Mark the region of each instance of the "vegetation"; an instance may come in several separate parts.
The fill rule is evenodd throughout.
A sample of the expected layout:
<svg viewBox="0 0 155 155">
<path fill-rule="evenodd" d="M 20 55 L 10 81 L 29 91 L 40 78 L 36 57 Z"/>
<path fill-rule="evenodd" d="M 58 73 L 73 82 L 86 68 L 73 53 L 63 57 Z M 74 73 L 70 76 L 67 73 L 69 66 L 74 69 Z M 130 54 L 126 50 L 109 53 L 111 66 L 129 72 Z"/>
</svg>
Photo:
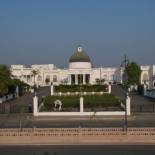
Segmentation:
<svg viewBox="0 0 155 155">
<path fill-rule="evenodd" d="M 31 73 L 34 78 L 34 90 L 36 86 L 35 82 L 35 78 L 37 74 L 38 76 L 39 72 L 36 70 L 32 70 Z"/>
<path fill-rule="evenodd" d="M 116 106 L 120 105 L 120 100 L 118 98 L 111 94 L 106 94 L 102 95 L 94 95 L 88 96 L 90 95 L 84 96 L 84 106 L 87 108 L 96 108 L 112 106 Z M 80 101 L 80 96 L 48 96 L 44 98 L 44 106 L 42 110 L 47 111 L 51 111 L 52 108 L 54 108 L 54 102 L 55 100 L 59 100 L 63 103 L 62 108 L 79 108 L 80 103 L 79 99 Z"/>
<path fill-rule="evenodd" d="M 90 92 L 94 91 L 95 92 L 99 92 L 104 91 L 105 93 L 108 89 L 108 86 L 106 85 L 60 85 L 58 86 L 54 86 L 54 91 L 57 92 Z"/>
<path fill-rule="evenodd" d="M 96 84 L 99 85 L 104 84 L 105 80 L 106 79 L 101 79 L 97 78 L 96 80 Z"/>
<path fill-rule="evenodd" d="M 17 79 L 13 79 L 11 78 L 11 74 L 9 69 L 8 67 L 4 65 L 0 65 L 0 96 L 2 96 L 16 92 L 15 91 L 17 85 L 19 88 L 19 92 L 20 94 L 18 95 L 22 95 L 24 87 L 29 86 L 23 82 L 21 82 L 21 81 Z"/>
<path fill-rule="evenodd" d="M 46 78 L 45 80 L 46 84 L 49 84 L 50 80 L 51 79 Z"/>
<path fill-rule="evenodd" d="M 141 71 L 140 67 L 137 63 L 133 62 L 129 62 L 126 68 L 125 67 L 125 72 L 127 76 L 126 79 L 127 80 L 126 83 L 128 85 L 136 85 L 134 84 L 138 85 L 140 84 L 140 82 Z"/>
</svg>

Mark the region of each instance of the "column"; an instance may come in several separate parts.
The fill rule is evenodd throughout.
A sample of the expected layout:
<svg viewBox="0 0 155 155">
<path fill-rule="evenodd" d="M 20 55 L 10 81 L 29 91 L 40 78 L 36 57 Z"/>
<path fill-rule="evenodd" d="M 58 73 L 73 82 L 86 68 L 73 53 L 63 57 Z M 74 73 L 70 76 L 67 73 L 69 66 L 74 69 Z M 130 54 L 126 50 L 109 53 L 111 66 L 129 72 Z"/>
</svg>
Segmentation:
<svg viewBox="0 0 155 155">
<path fill-rule="evenodd" d="M 35 96 L 33 98 L 33 115 L 36 116 L 38 115 L 38 98 L 39 97 Z"/>
<path fill-rule="evenodd" d="M 83 74 L 83 84 L 86 84 L 86 74 Z"/>
<path fill-rule="evenodd" d="M 78 74 L 75 74 L 75 84 L 78 85 Z"/>
<path fill-rule="evenodd" d="M 68 84 L 71 85 L 72 83 L 72 82 L 71 79 L 72 81 L 71 74 L 69 74 L 68 79 Z"/>
</svg>

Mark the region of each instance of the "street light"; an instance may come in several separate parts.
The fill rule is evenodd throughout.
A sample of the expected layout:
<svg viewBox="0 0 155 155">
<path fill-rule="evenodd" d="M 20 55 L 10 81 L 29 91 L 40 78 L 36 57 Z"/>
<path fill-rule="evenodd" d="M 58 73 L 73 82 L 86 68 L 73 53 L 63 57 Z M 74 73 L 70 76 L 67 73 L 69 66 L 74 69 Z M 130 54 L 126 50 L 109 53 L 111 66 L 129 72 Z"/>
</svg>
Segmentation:
<svg viewBox="0 0 155 155">
<path fill-rule="evenodd" d="M 129 64 L 129 58 L 128 60 L 125 54 L 124 59 L 121 64 L 121 67 L 124 67 L 124 77 L 123 81 L 124 79 L 125 93 L 125 98 L 126 100 L 129 94 L 128 93 L 127 79 L 127 75 L 126 70 L 125 72 L 128 62 Z M 125 102 L 125 116 L 124 125 L 124 129 L 127 133 L 128 124 L 127 117 L 127 106 Z"/>
</svg>

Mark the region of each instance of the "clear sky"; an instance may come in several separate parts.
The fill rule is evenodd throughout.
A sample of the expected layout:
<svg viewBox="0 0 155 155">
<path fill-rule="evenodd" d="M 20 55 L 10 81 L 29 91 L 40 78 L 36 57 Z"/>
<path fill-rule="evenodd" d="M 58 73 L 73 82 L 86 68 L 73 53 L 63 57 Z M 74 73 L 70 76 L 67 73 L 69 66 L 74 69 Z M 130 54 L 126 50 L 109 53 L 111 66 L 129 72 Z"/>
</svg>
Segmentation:
<svg viewBox="0 0 155 155">
<path fill-rule="evenodd" d="M 68 67 L 68 60 L 78 44 L 83 45 L 83 47 L 90 57 L 94 66 L 119 66 L 125 53 L 130 59 L 135 61 L 140 64 L 155 64 L 155 0 L 0 0 L 0 64 L 43 64 L 52 63 L 60 67 Z"/>
</svg>

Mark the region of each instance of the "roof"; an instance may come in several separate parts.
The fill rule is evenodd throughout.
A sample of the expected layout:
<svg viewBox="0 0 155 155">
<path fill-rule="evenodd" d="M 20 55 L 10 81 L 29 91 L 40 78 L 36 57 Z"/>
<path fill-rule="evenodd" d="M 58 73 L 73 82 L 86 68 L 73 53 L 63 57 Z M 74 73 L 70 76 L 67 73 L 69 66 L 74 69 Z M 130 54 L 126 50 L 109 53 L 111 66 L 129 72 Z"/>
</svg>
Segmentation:
<svg viewBox="0 0 155 155">
<path fill-rule="evenodd" d="M 80 51 L 79 50 L 75 52 L 74 52 L 72 56 L 70 57 L 69 62 L 90 62 L 90 59 L 86 52 L 82 51 L 84 50 Z"/>
</svg>

